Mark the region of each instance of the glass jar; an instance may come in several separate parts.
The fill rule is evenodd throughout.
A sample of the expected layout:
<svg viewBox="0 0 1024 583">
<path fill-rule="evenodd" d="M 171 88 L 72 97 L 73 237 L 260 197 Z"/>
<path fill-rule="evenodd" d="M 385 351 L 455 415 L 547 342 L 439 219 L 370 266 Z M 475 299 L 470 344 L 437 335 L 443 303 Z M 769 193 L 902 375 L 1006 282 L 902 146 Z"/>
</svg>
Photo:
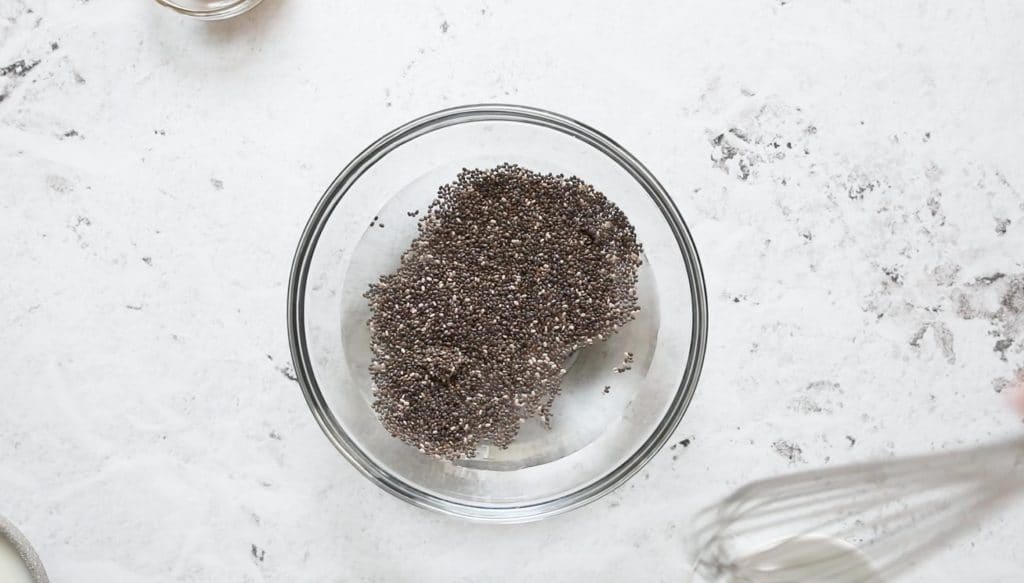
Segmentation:
<svg viewBox="0 0 1024 583">
<path fill-rule="evenodd" d="M 243 14 L 258 5 L 262 0 L 155 0 L 159 3 L 183 14 L 204 20 L 222 20 Z"/>
</svg>

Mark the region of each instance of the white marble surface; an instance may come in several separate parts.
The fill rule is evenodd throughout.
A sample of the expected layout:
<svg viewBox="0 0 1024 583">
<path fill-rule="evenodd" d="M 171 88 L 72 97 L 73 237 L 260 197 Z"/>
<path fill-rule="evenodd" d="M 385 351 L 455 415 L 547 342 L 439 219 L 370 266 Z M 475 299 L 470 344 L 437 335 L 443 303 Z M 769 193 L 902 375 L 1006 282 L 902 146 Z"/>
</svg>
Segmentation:
<svg viewBox="0 0 1024 583">
<path fill-rule="evenodd" d="M 513 573 L 519 581 L 678 581 L 686 567 L 685 540 L 693 511 L 751 479 L 813 467 L 981 443 L 1024 431 L 996 389 L 1024 362 L 1024 41 L 1024 3 L 764 0 L 745 2 L 439 2 L 272 0 L 236 22 L 193 22 L 145 0 L 0 0 L 0 419 L 0 509 L 34 541 L 54 581 L 498 581 Z M 295 242 L 312 206 L 344 162 L 381 133 L 410 118 L 448 105 L 496 101 L 536 104 L 602 128 L 645 162 L 676 197 L 703 254 L 711 300 L 711 339 L 704 379 L 675 440 L 692 441 L 664 451 L 630 484 L 589 507 L 548 522 L 511 527 L 470 525 L 417 510 L 378 490 L 344 462 L 315 426 L 290 372 L 284 318 L 286 280 Z M 907 578 L 918 581 L 1012 581 L 1024 574 L 1024 511 L 1019 507 L 980 526 Z"/>
</svg>

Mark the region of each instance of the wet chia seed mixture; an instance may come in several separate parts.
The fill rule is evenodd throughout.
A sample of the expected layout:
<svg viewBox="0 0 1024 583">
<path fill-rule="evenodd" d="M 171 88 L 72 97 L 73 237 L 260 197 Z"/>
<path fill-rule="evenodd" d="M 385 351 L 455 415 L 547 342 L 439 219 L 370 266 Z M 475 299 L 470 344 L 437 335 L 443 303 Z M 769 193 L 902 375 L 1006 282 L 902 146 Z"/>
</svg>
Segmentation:
<svg viewBox="0 0 1024 583">
<path fill-rule="evenodd" d="M 579 178 L 537 173 L 507 163 L 488 170 L 463 170 L 454 182 L 443 186 L 418 224 L 418 234 L 395 271 L 381 277 L 366 293 L 372 314 L 369 324 L 373 357 L 370 369 L 375 385 L 373 406 L 385 428 L 394 436 L 430 455 L 451 459 L 473 456 L 481 441 L 507 448 L 528 418 L 537 417 L 550 425 L 552 403 L 559 393 L 565 360 L 576 350 L 604 339 L 632 320 L 639 309 L 636 286 L 642 251 L 631 223 L 615 204 Z"/>
</svg>

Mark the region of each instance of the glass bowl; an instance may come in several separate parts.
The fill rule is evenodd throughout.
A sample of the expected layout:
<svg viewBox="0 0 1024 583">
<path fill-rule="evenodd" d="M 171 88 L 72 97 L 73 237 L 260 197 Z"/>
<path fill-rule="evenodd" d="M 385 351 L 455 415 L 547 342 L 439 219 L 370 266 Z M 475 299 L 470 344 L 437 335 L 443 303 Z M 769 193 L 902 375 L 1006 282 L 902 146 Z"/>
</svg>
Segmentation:
<svg viewBox="0 0 1024 583">
<path fill-rule="evenodd" d="M 568 117 L 537 109 L 510 105 L 471 105 L 440 111 L 407 123 L 377 140 L 345 167 L 316 206 L 299 242 L 289 282 L 288 317 L 290 347 L 297 377 L 316 421 L 336 448 L 367 477 L 392 494 L 418 506 L 478 521 L 519 522 L 539 519 L 577 508 L 602 496 L 628 480 L 665 444 L 682 418 L 695 391 L 706 348 L 707 320 L 706 294 L 700 262 L 689 231 L 667 192 L 641 163 L 608 137 Z M 607 195 L 630 219 L 645 250 L 639 274 L 637 319 L 603 342 L 579 350 L 566 362 L 561 393 L 553 407 L 550 428 L 530 419 L 507 450 L 481 444 L 473 458 L 449 461 L 428 456 L 388 434 L 372 411 L 373 385 L 370 375 L 369 308 L 363 294 L 379 276 L 392 271 L 417 232 L 417 222 L 441 185 L 453 181 L 462 168 L 491 168 L 507 161 L 540 172 L 578 176 Z M 635 355 L 632 370 L 619 373 L 626 351 Z"/>
<path fill-rule="evenodd" d="M 259 4 L 263 0 L 155 0 L 159 3 L 180 13 L 203 20 L 218 20 L 227 19 L 245 13 Z"/>
</svg>

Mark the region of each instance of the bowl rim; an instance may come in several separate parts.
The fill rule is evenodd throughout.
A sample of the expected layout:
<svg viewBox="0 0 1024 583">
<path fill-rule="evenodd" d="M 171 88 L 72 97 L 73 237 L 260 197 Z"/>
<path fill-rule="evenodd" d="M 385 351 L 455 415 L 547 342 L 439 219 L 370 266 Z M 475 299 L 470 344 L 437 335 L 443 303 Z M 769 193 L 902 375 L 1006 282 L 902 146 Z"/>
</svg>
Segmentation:
<svg viewBox="0 0 1024 583">
<path fill-rule="evenodd" d="M 507 104 L 474 104 L 440 110 L 412 120 L 387 133 L 358 154 L 337 176 L 316 205 L 301 235 L 293 261 L 289 280 L 287 324 L 290 350 L 296 377 L 308 405 L 319 426 L 337 450 L 366 477 L 390 494 L 419 507 L 478 522 L 515 523 L 534 521 L 564 513 L 595 501 L 623 484 L 645 466 L 670 438 L 684 415 L 694 395 L 703 365 L 708 340 L 708 312 L 705 282 L 700 260 L 690 232 L 670 196 L 649 170 L 630 153 L 604 134 L 569 117 L 539 108 Z M 385 470 L 362 451 L 336 422 L 315 379 L 305 336 L 305 293 L 309 269 L 318 240 L 334 209 L 355 182 L 372 166 L 393 150 L 423 135 L 455 125 L 484 121 L 508 121 L 532 124 L 561 132 L 584 142 L 605 154 L 630 174 L 652 198 L 674 234 L 686 267 L 693 316 L 689 353 L 682 379 L 668 410 L 652 433 L 630 457 L 595 481 L 557 497 L 529 504 L 511 505 L 491 505 L 452 500 L 420 489 Z"/>
</svg>

